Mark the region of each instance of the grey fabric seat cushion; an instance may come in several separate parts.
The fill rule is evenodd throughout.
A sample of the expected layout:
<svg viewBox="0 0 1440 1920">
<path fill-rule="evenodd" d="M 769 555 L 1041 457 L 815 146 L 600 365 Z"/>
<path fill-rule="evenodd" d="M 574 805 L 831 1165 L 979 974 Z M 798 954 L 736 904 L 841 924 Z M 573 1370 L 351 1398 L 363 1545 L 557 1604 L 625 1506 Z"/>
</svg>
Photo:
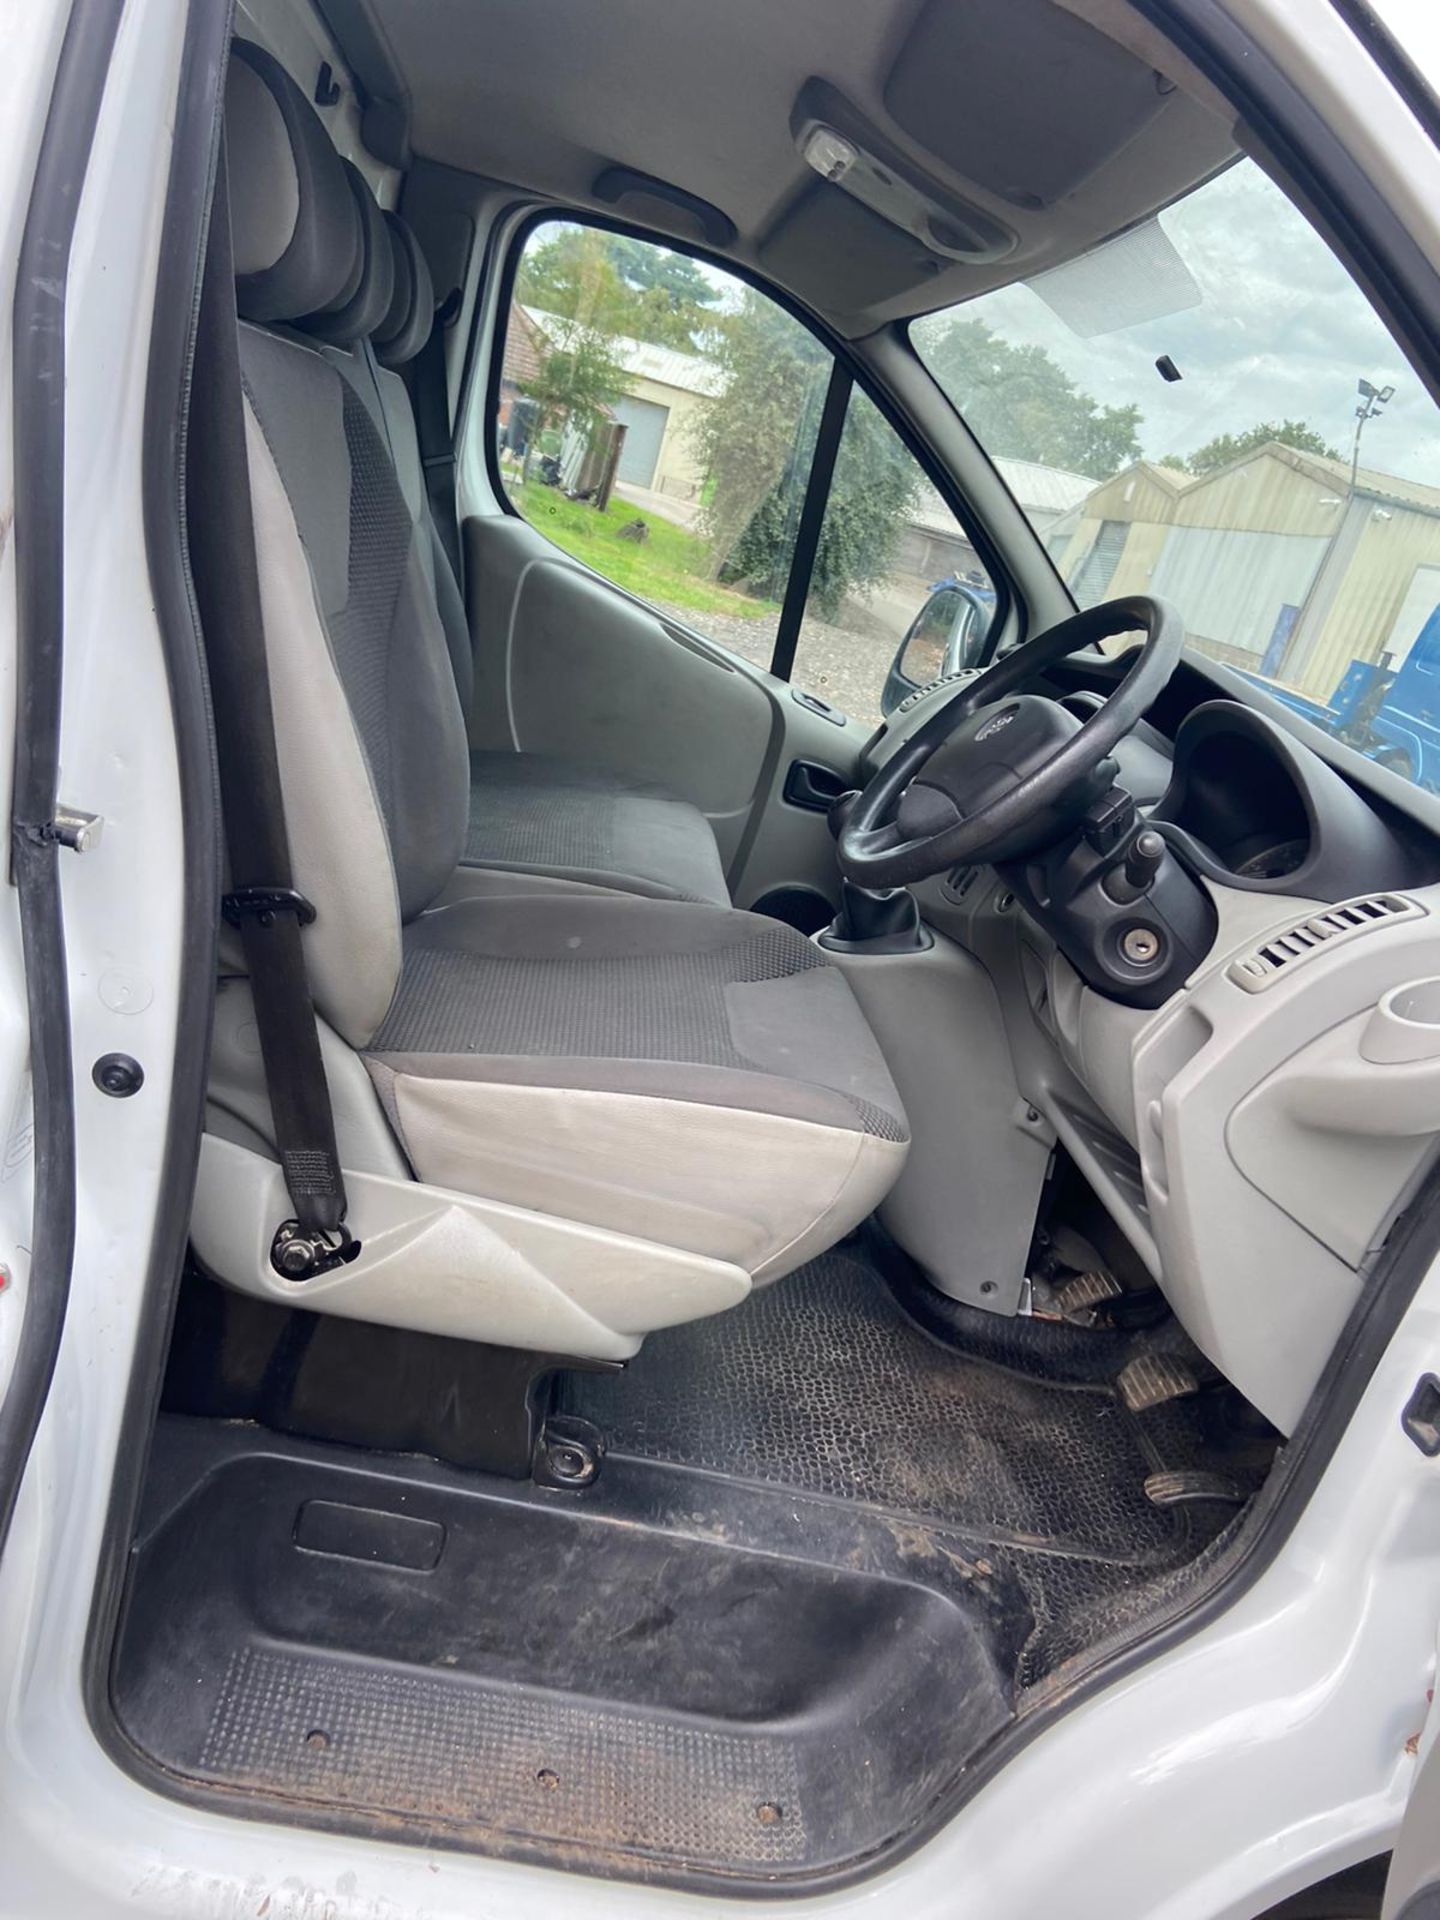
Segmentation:
<svg viewBox="0 0 1440 1920">
<path fill-rule="evenodd" d="M 471 756 L 471 811 L 464 859 L 468 864 L 548 874 L 656 897 L 729 905 L 729 896 L 717 846 L 709 823 L 698 809 L 661 788 L 560 759 L 526 753 L 474 752 Z"/>
<path fill-rule="evenodd" d="M 696 904 L 622 899 L 529 896 L 458 903 L 427 914 L 406 930 L 400 989 L 366 1057 L 395 1072 L 663 1097 L 804 1119 L 897 1142 L 909 1139 L 904 1112 L 882 1055 L 840 971 L 795 930 L 757 916 Z"/>
<path fill-rule="evenodd" d="M 407 929 L 399 992 L 364 1060 L 411 1164 L 424 1182 L 721 1262 L 765 1284 L 839 1238 L 872 1211 L 892 1185 L 906 1156 L 908 1129 L 889 1072 L 842 974 L 792 928 L 713 905 L 598 894 L 513 892 L 437 907 Z"/>
</svg>

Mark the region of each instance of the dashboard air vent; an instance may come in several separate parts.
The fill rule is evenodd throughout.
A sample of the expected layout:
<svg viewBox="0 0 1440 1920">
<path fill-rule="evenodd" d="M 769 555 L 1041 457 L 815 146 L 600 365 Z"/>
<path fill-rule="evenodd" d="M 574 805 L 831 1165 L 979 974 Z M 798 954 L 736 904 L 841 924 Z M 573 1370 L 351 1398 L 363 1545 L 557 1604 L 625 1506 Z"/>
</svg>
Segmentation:
<svg viewBox="0 0 1440 1920">
<path fill-rule="evenodd" d="M 1428 910 L 1417 901 L 1398 894 L 1386 893 L 1360 897 L 1339 903 L 1270 936 L 1231 962 L 1227 970 L 1229 979 L 1252 993 L 1262 991 L 1281 974 L 1306 961 L 1323 947 L 1331 947 L 1394 920 L 1423 918 Z"/>
</svg>

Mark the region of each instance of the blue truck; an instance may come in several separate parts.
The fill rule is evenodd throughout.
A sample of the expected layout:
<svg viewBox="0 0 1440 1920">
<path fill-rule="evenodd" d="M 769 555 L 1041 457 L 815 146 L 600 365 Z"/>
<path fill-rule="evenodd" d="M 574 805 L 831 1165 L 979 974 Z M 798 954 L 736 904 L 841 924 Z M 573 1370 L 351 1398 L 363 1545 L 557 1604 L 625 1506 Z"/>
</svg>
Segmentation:
<svg viewBox="0 0 1440 1920">
<path fill-rule="evenodd" d="M 1242 670 L 1243 677 L 1298 715 L 1432 792 L 1440 792 L 1440 608 L 1434 608 L 1405 658 L 1396 668 L 1389 653 L 1372 662 L 1356 660 L 1347 668 L 1328 704 L 1313 700 L 1260 674 Z"/>
</svg>

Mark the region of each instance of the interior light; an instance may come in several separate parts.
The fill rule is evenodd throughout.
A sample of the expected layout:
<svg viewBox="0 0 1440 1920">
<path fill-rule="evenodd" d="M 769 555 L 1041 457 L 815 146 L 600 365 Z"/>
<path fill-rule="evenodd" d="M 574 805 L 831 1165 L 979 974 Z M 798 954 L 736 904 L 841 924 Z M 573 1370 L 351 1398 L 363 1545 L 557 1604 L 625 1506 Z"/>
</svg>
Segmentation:
<svg viewBox="0 0 1440 1920">
<path fill-rule="evenodd" d="M 857 151 L 851 143 L 828 127 L 819 124 L 810 131 L 802 146 L 802 157 L 821 176 L 832 183 L 839 182 L 854 166 L 858 157 Z"/>
</svg>

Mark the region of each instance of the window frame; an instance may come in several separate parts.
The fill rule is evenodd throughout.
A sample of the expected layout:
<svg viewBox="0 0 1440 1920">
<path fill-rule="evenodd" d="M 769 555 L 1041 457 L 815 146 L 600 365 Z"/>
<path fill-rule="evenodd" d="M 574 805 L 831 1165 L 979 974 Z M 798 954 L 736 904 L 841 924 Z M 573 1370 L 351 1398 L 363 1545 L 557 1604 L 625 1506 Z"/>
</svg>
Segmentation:
<svg viewBox="0 0 1440 1920">
<path fill-rule="evenodd" d="M 747 266 L 701 245 L 569 203 L 526 203 L 524 215 L 507 234 L 504 230 L 515 209 L 498 212 L 484 259 L 467 357 L 484 382 L 468 377 L 457 417 L 456 442 L 474 430 L 475 399 L 482 404 L 481 454 L 488 487 L 502 512 L 531 526 L 511 498 L 500 469 L 494 423 L 498 416 L 505 344 L 519 266 L 532 235 L 544 224 L 576 224 L 635 239 L 708 265 L 742 282 L 786 312 L 831 356 L 832 370 L 802 499 L 800 520 L 768 667 L 758 670 L 789 686 L 841 439 L 853 392 L 861 391 L 872 403 L 970 537 L 997 597 L 982 660 L 991 659 L 1013 614 L 1018 628 L 1017 646 L 1030 636 L 1029 607 L 988 525 L 969 502 L 960 486 L 899 405 L 882 389 L 846 341 L 797 300 Z M 700 626 L 659 615 L 651 603 L 580 561 L 573 562 L 632 604 L 692 633 L 708 646 L 721 646 Z M 843 382 L 846 404 L 831 421 L 831 399 Z M 493 307 L 486 300 L 486 284 L 493 276 L 496 289 Z M 828 425 L 833 439 L 822 472 Z M 487 322 L 492 322 L 489 341 L 481 337 Z"/>
</svg>

